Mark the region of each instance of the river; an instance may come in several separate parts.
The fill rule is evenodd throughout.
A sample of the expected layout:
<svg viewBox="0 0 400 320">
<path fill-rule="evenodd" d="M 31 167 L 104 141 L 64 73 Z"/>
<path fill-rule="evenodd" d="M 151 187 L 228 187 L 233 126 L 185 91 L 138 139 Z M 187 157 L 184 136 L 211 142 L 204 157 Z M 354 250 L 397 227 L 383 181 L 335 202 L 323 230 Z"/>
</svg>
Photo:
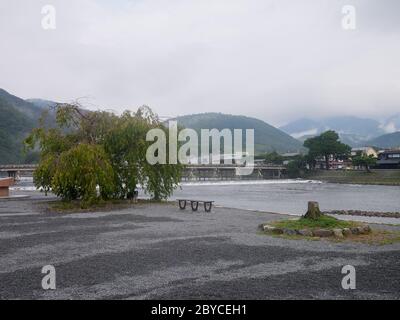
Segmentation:
<svg viewBox="0 0 400 320">
<path fill-rule="evenodd" d="M 217 205 L 245 209 L 249 209 L 280 213 L 286 213 L 299 215 L 305 213 L 308 201 L 318 201 L 322 210 L 355 210 L 396 212 L 400 210 L 400 187 L 394 186 L 356 185 L 327 183 L 316 181 L 294 180 L 263 180 L 259 181 L 217 182 L 193 183 L 184 183 L 174 194 L 173 198 L 188 198 L 208 200 L 215 200 Z"/>
<path fill-rule="evenodd" d="M 214 200 L 216 205 L 235 208 L 301 215 L 305 213 L 308 201 L 318 201 L 322 210 L 356 210 L 375 211 L 396 212 L 400 211 L 400 186 L 386 186 L 339 184 L 307 180 L 259 180 L 255 181 L 227 181 L 182 183 L 181 187 L 175 191 L 171 199 L 184 198 L 200 200 Z M 19 192 L 35 190 L 31 178 L 25 178 L 11 189 Z"/>
</svg>

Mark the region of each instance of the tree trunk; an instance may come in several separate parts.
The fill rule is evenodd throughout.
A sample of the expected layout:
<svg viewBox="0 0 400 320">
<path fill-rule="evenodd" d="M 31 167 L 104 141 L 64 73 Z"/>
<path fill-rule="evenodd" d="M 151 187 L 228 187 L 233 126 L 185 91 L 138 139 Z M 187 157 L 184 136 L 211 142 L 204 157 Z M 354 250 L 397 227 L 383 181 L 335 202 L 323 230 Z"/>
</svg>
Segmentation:
<svg viewBox="0 0 400 320">
<path fill-rule="evenodd" d="M 304 218 L 313 219 L 317 219 L 322 216 L 322 214 L 319 208 L 319 203 L 314 201 L 310 201 L 309 203 L 308 201 L 308 210 L 304 217 Z"/>
</svg>

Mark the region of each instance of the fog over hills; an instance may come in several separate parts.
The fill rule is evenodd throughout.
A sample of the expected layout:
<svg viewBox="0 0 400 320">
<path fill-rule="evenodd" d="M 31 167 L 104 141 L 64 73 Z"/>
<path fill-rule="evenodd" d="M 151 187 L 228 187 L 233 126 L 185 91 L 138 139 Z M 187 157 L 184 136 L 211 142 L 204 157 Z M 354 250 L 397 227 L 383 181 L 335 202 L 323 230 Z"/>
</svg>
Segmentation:
<svg viewBox="0 0 400 320">
<path fill-rule="evenodd" d="M 400 147 L 400 130 L 400 114 L 396 114 L 384 121 L 356 117 L 352 116 L 334 117 L 318 120 L 305 118 L 294 121 L 278 129 L 262 120 L 245 116 L 219 113 L 201 113 L 181 116 L 176 119 L 180 125 L 189 128 L 199 131 L 203 129 L 242 129 L 244 133 L 246 129 L 255 129 L 255 150 L 256 154 L 275 151 L 282 153 L 291 152 L 304 152 L 303 143 L 305 139 L 319 134 L 327 130 L 334 130 L 338 132 L 342 141 L 352 146 L 359 146 L 370 145 L 382 148 Z M 38 121 L 44 110 L 48 109 L 56 104 L 56 102 L 42 99 L 31 99 L 25 100 L 11 94 L 0 88 L 0 164 L 31 162 L 36 161 L 36 156 L 32 153 L 24 154 L 23 149 L 23 140 L 28 136 L 32 129 L 38 125 Z"/>
<path fill-rule="evenodd" d="M 400 115 L 396 115 L 382 121 L 371 119 L 352 116 L 332 117 L 318 120 L 310 119 L 300 119 L 289 123 L 279 128 L 293 137 L 302 141 L 309 137 L 317 135 L 328 130 L 333 130 L 339 133 L 340 137 L 343 142 L 352 146 L 360 146 L 364 145 L 373 139 L 386 134 L 400 131 Z"/>
</svg>

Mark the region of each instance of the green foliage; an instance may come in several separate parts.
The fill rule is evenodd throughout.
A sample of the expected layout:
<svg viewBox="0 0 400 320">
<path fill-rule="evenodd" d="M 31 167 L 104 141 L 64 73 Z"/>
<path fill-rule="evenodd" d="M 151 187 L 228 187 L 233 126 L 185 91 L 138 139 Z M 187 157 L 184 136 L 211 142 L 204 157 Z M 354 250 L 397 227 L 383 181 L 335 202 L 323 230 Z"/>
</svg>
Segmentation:
<svg viewBox="0 0 400 320">
<path fill-rule="evenodd" d="M 370 167 L 376 165 L 377 159 L 372 155 L 359 154 L 352 158 L 352 162 L 353 166 L 355 166 L 364 167 L 368 172 L 370 171 Z"/>
<path fill-rule="evenodd" d="M 275 151 L 266 154 L 265 157 L 266 162 L 269 163 L 278 165 L 282 165 L 284 160 L 284 157 L 279 154 Z"/>
<path fill-rule="evenodd" d="M 114 192 L 114 172 L 107 155 L 104 151 L 102 147 L 97 145 L 80 144 L 60 154 L 51 182 L 52 191 L 57 195 L 68 201 L 79 199 L 88 204 L 94 203 L 99 199 L 107 200 Z"/>
<path fill-rule="evenodd" d="M 307 160 L 306 156 L 299 155 L 289 162 L 287 166 L 287 173 L 289 178 L 297 178 L 301 177 L 304 172 L 307 168 Z"/>
<path fill-rule="evenodd" d="M 160 128 L 167 134 L 167 130 L 158 120 L 157 116 L 147 107 L 140 108 L 136 113 L 126 112 L 119 116 L 106 112 L 82 110 L 78 105 L 60 104 L 56 108 L 56 115 L 57 127 L 48 129 L 42 126 L 32 131 L 31 135 L 25 140 L 27 147 L 33 149 L 37 144 L 40 149 L 40 164 L 34 175 L 34 184 L 46 192 L 51 190 L 58 196 L 68 201 L 80 199 L 87 203 L 91 204 L 100 200 L 132 198 L 139 184 L 144 188 L 145 192 L 155 199 L 164 199 L 169 197 L 180 181 L 182 169 L 182 165 L 150 165 L 146 159 L 146 152 L 151 143 L 145 140 L 148 131 L 155 128 Z"/>
<path fill-rule="evenodd" d="M 330 130 L 323 133 L 319 136 L 307 139 L 303 145 L 309 149 L 309 158 L 314 160 L 319 157 L 323 157 L 325 160 L 327 170 L 329 167 L 328 163 L 329 161 L 329 157 L 331 156 L 336 159 L 340 157 L 344 158 L 349 156 L 351 152 L 351 147 L 347 145 L 340 142 L 338 134 L 334 131 Z"/>
</svg>

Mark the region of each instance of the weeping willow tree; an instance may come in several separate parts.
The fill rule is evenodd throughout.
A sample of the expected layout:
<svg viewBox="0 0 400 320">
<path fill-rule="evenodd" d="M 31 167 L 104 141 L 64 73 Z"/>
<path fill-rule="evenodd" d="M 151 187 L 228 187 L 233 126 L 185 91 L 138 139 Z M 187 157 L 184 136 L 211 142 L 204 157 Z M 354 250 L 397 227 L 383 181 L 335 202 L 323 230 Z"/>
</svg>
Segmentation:
<svg viewBox="0 0 400 320">
<path fill-rule="evenodd" d="M 157 200 L 168 198 L 180 181 L 183 166 L 179 164 L 162 164 L 150 165 L 146 159 L 146 152 L 151 143 L 146 140 L 147 132 L 152 129 L 162 129 L 168 137 L 168 130 L 159 120 L 157 116 L 146 106 L 139 108 L 137 112 L 124 112 L 121 117 L 109 112 L 84 110 L 77 104 L 59 104 L 55 107 L 56 117 L 56 124 L 51 128 L 46 127 L 44 119 L 38 128 L 34 129 L 25 142 L 29 149 L 40 148 L 40 161 L 37 169 L 34 174 L 34 180 L 35 186 L 47 192 L 51 191 L 64 200 L 82 200 L 86 203 L 93 203 L 99 200 L 118 199 L 131 198 L 140 184 L 145 192 Z"/>
</svg>

